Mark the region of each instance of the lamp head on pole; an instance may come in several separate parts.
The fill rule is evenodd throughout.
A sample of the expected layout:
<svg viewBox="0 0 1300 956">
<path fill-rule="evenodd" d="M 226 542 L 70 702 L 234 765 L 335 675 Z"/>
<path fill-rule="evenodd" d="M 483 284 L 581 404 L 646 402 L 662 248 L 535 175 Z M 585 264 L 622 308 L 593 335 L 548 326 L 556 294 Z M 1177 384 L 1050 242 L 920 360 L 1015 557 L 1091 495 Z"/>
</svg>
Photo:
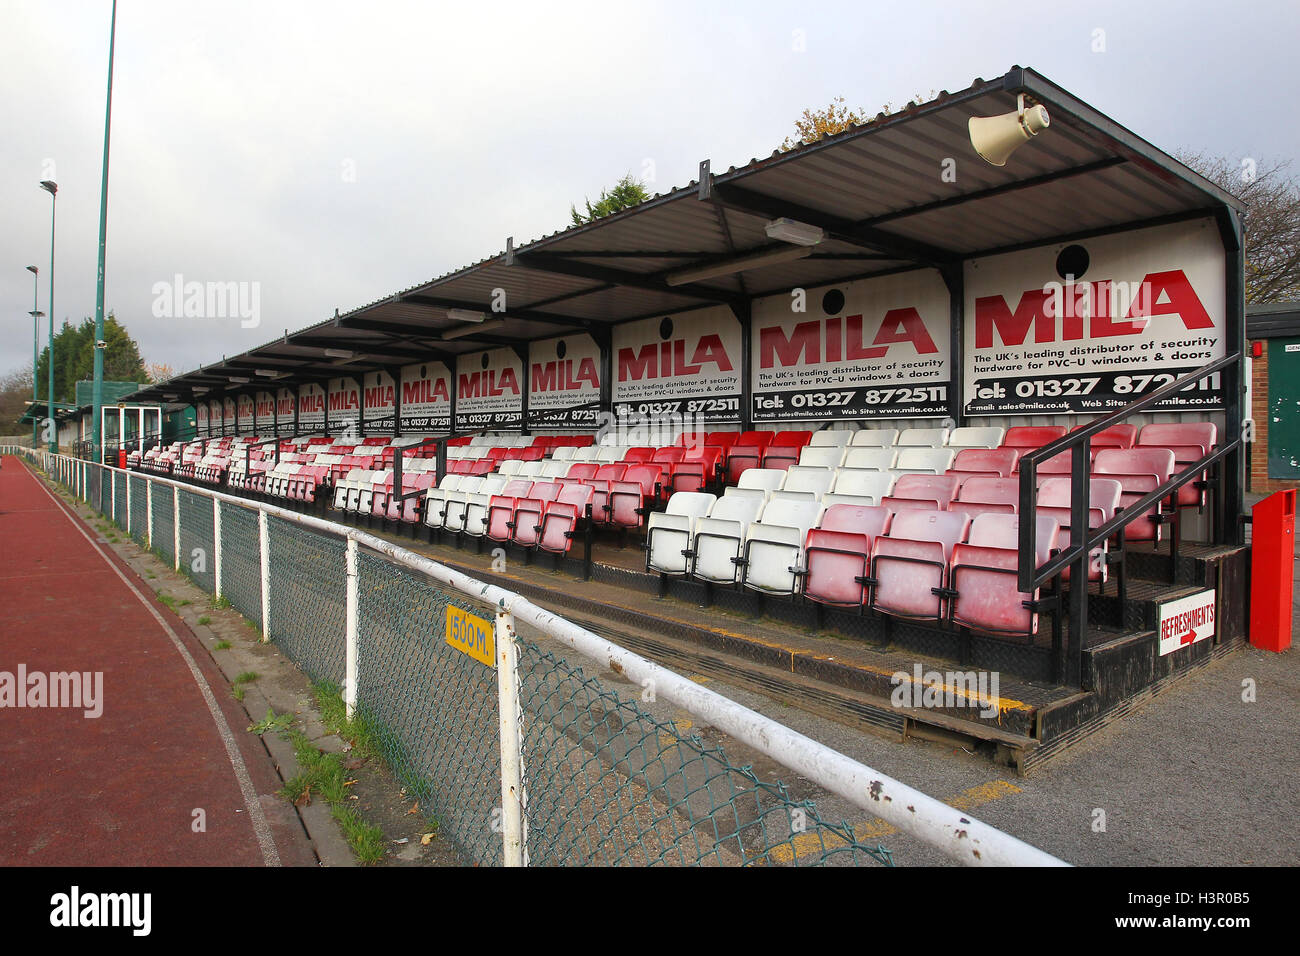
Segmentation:
<svg viewBox="0 0 1300 956">
<path fill-rule="evenodd" d="M 53 181 L 47 181 L 40 181 L 40 187 L 48 192 L 53 196 L 57 193 L 57 184 Z"/>
<path fill-rule="evenodd" d="M 30 265 L 25 268 L 31 272 L 35 275 L 39 275 L 39 270 L 37 266 L 33 265 Z"/>
</svg>

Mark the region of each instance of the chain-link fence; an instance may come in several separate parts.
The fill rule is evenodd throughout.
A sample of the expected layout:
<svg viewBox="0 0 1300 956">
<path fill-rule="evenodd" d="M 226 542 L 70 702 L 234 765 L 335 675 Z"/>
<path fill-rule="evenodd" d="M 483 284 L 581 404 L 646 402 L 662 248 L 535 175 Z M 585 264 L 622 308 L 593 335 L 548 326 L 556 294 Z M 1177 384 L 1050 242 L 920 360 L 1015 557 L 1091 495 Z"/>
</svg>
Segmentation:
<svg viewBox="0 0 1300 956">
<path fill-rule="evenodd" d="M 823 819 L 812 802 L 795 800 L 779 781 L 761 779 L 719 747 L 652 713 L 628 686 L 603 682 L 556 652 L 562 643 L 596 660 L 602 656 L 572 638 L 601 643 L 602 639 L 499 589 L 479 583 L 362 531 L 168 481 L 131 475 L 131 524 L 147 521 L 146 483 L 153 485 L 154 546 L 170 557 L 178 520 L 181 568 L 252 621 L 313 679 L 341 686 L 346 704 L 365 724 L 394 771 L 468 862 L 489 865 L 522 861 L 535 865 L 757 865 L 892 864 L 888 849 L 859 841 L 852 826 Z M 786 763 L 797 772 L 915 831 L 939 803 L 622 649 L 602 642 L 603 663 L 624 676 L 653 671 L 678 692 L 673 702 L 707 722 L 738 714 L 760 731 L 728 730 L 769 756 L 779 757 L 784 736 L 810 751 Z M 88 501 L 108 515 L 115 501 L 121 526 L 128 512 L 126 473 L 86 463 Z M 963 839 L 985 850 L 978 862 L 998 862 L 998 837 L 1016 853 L 1028 852 L 1031 863 L 1052 859 L 947 807 Z M 513 624 L 522 607 L 542 636 L 536 640 L 518 638 Z"/>
</svg>

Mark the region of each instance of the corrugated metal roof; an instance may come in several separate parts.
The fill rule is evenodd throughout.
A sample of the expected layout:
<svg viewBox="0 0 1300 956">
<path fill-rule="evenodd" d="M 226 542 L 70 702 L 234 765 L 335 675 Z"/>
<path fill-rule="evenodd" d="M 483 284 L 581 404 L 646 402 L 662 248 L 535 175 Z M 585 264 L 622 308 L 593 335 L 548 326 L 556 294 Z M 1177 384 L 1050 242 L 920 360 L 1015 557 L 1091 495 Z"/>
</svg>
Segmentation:
<svg viewBox="0 0 1300 956">
<path fill-rule="evenodd" d="M 456 354 L 689 309 L 916 267 L 955 262 L 965 257 L 1156 220 L 1242 206 L 1233 197 L 1031 70 L 1014 67 L 1007 74 L 902 111 L 748 164 L 657 195 L 646 202 L 591 223 L 554 233 L 366 305 L 230 359 L 175 378 L 153 393 L 221 383 L 241 369 L 271 364 L 294 377 L 348 374 L 415 361 L 408 353 L 453 361 Z M 675 271 L 786 245 L 768 240 L 763 226 L 778 215 L 824 227 L 828 237 L 806 258 L 672 287 L 665 278 Z M 998 168 L 981 160 L 969 142 L 968 119 L 1012 112 L 1021 93 L 1048 108 L 1052 125 Z M 442 341 L 442 333 L 463 324 L 447 316 L 449 307 L 488 312 L 504 292 L 506 320 L 470 337 Z M 323 356 L 326 346 L 366 353 L 343 364 Z M 256 384 L 271 387 L 276 381 L 260 377 Z"/>
</svg>

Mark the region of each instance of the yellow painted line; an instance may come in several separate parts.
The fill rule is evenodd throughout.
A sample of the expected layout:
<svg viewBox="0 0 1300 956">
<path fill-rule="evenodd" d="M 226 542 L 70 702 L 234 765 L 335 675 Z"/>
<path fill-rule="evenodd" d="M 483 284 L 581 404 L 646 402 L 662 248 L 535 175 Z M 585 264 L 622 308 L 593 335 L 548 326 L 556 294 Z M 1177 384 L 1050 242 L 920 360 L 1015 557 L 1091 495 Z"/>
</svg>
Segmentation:
<svg viewBox="0 0 1300 956">
<path fill-rule="evenodd" d="M 811 856 L 821 853 L 824 849 L 831 850 L 847 846 L 847 842 L 833 831 L 822 834 L 804 832 L 793 836 L 790 840 L 773 848 L 769 854 L 771 861 L 779 863 L 790 863 L 796 858 Z M 1014 794 L 1021 793 L 1021 789 L 1008 781 L 998 779 L 968 789 L 942 801 L 960 811 L 968 811 Z M 854 825 L 852 829 L 855 841 L 859 843 L 868 843 L 892 836 L 899 832 L 898 828 L 880 818 Z"/>
</svg>

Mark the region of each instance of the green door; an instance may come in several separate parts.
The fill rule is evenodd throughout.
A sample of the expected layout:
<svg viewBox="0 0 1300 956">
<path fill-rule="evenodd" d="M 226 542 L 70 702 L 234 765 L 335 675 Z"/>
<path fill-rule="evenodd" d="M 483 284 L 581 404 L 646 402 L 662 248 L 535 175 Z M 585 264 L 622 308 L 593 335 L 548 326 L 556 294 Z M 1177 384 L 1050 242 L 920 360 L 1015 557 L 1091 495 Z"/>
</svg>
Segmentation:
<svg viewBox="0 0 1300 956">
<path fill-rule="evenodd" d="M 1268 437 L 1269 446 L 1268 477 L 1278 479 L 1300 479 L 1300 337 L 1268 339 L 1268 404 L 1269 408 Z"/>
</svg>

